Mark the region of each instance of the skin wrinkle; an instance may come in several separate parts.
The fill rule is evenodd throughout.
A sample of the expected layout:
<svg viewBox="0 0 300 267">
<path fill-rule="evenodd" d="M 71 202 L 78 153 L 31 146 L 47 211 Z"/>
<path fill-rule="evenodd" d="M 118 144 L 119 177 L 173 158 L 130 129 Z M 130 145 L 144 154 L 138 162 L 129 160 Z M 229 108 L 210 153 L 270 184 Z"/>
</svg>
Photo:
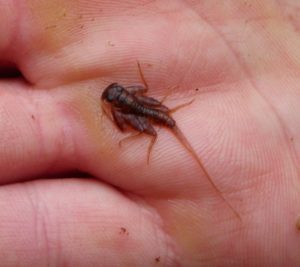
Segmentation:
<svg viewBox="0 0 300 267">
<path fill-rule="evenodd" d="M 31 187 L 27 185 L 26 188 L 28 190 L 24 191 L 27 192 L 26 196 L 32 208 L 33 219 L 34 225 L 32 228 L 34 231 L 35 236 L 34 237 L 35 242 L 37 251 L 38 251 L 43 254 L 46 253 L 46 262 L 48 258 L 49 260 L 49 248 L 48 244 L 49 240 L 48 235 L 46 229 L 46 220 L 44 217 L 43 212 L 41 212 L 41 203 L 43 203 L 42 199 L 38 196 L 38 193 L 35 187 Z"/>
<path fill-rule="evenodd" d="M 37 235 L 38 237 L 37 230 L 37 219 L 36 206 L 35 203 L 37 202 L 32 199 L 36 199 L 36 192 L 32 190 L 29 190 L 32 188 L 27 186 L 26 188 L 27 196 L 28 202 L 29 202 L 32 209 L 33 218 L 32 223 L 33 221 L 33 229 L 35 229 L 34 234 L 35 234 L 34 239 L 35 240 L 37 240 Z"/>
<path fill-rule="evenodd" d="M 36 222 L 32 229 L 35 229 L 35 236 L 34 240 L 36 240 L 37 248 L 43 254 L 44 264 L 47 264 L 47 266 L 59 266 L 59 260 L 58 262 L 60 251 L 59 239 L 54 245 L 49 237 L 54 233 L 49 234 L 49 227 L 48 223 L 51 221 L 50 218 L 47 206 L 47 204 L 40 195 L 36 187 L 36 186 L 31 187 L 29 183 L 26 185 L 27 191 L 27 198 L 32 207 L 32 212 L 33 210 L 34 217 L 33 221 Z M 58 229 L 59 224 L 57 223 L 55 224 L 56 230 L 60 230 Z M 57 248 L 54 251 L 53 248 Z"/>
<path fill-rule="evenodd" d="M 201 39 L 200 39 L 193 45 L 194 49 L 191 48 L 189 58 L 191 58 L 192 59 L 190 64 L 188 66 L 190 67 L 186 69 L 185 73 L 183 73 L 176 80 L 176 86 L 181 87 L 181 86 L 190 72 L 193 66 L 193 62 L 195 62 L 197 65 L 198 63 L 196 60 L 196 55 L 200 52 L 198 48 L 197 49 L 199 42 L 200 44 Z M 177 6 L 175 10 L 160 11 L 160 14 L 162 14 L 166 13 L 173 16 L 177 14 L 179 12 L 181 12 L 181 8 Z M 177 47 L 175 54 L 174 52 L 175 56 L 176 59 L 181 57 L 182 51 L 181 53 L 181 48 L 178 43 L 176 47 Z M 180 65 L 178 60 L 175 60 L 175 64 L 173 64 L 172 68 L 175 69 L 177 69 L 177 65 Z M 189 18 L 189 17 L 185 15 L 185 18 Z M 192 14 L 194 13 L 196 12 L 192 12 Z M 184 38 L 181 40 L 185 40 Z M 191 52 L 192 50 L 192 54 Z"/>
<path fill-rule="evenodd" d="M 297 171 L 298 177 L 300 177 L 300 167 L 298 167 L 300 162 L 300 159 L 298 159 L 297 154 L 295 148 L 290 141 L 290 138 L 291 134 L 288 130 L 288 128 L 284 121 L 274 106 L 260 91 L 254 79 L 254 77 L 252 77 L 251 73 L 247 66 L 241 59 L 230 44 L 222 33 L 207 20 L 205 18 L 201 18 L 205 20 L 207 24 L 211 27 L 216 34 L 218 34 L 230 51 L 235 59 L 235 60 L 240 66 L 244 72 L 246 77 L 248 77 L 248 80 L 257 94 L 266 104 L 269 108 L 271 112 L 275 117 L 277 121 L 285 140 L 286 144 L 288 148 L 291 153 L 289 155 L 291 158 L 292 162 L 294 162 L 294 166 Z"/>
<path fill-rule="evenodd" d="M 218 72 L 217 75 L 215 72 L 214 77 L 214 79 L 209 81 L 211 82 L 210 83 L 205 85 L 205 87 L 214 87 L 219 84 L 224 82 L 225 80 L 228 84 L 229 81 L 225 78 L 228 78 L 228 75 L 222 72 Z M 191 13 L 195 16 L 193 17 L 198 17 L 198 20 L 194 19 L 195 22 L 199 22 L 199 24 L 206 22 L 206 24 L 212 26 L 212 25 L 205 20 L 205 18 L 195 11 L 192 10 L 192 8 L 189 8 L 193 11 Z M 190 69 L 194 69 L 192 68 L 193 62 L 197 63 L 194 65 L 198 66 L 199 64 L 200 63 L 196 61 L 196 57 L 194 56 L 198 53 L 197 52 L 203 53 L 203 51 L 199 51 L 199 49 L 197 49 L 193 55 L 192 57 L 190 56 L 192 59 L 190 66 Z M 202 66 L 200 67 L 205 70 L 207 64 L 209 63 L 205 62 L 201 62 Z M 199 37 L 199 40 L 195 45 L 196 48 L 198 46 L 196 45 L 201 43 L 201 39 Z M 186 2 L 186 6 L 192 6 L 191 4 L 187 4 Z M 200 90 L 202 91 L 203 86 L 200 86 Z M 189 73 L 189 70 L 187 70 L 186 73 Z M 236 80 L 232 81 L 235 82 L 236 82 Z M 223 87 L 222 90 L 224 90 Z"/>
<path fill-rule="evenodd" d="M 55 154 L 55 156 L 52 156 L 52 162 L 49 162 L 45 173 L 51 173 L 51 170 L 59 170 L 61 162 L 64 161 L 64 166 L 66 163 L 68 161 L 67 165 L 74 166 L 76 165 L 75 159 L 76 159 L 78 154 L 75 149 L 74 135 L 72 133 L 70 129 L 70 121 L 72 122 L 72 115 L 65 115 L 73 112 L 68 110 L 73 108 L 68 105 L 69 104 L 64 104 L 63 101 L 57 101 L 55 97 L 55 92 L 51 91 L 49 92 L 45 91 L 50 98 L 49 105 L 53 105 L 57 111 L 57 115 L 60 119 L 59 128 L 60 130 L 54 134 L 53 145 L 52 149 L 56 152 L 49 152 L 49 154 Z M 44 153 L 47 158 L 47 152 L 45 148 Z M 73 157 L 68 157 L 68 155 L 73 155 Z M 41 138 L 43 140 L 47 138 Z M 37 112 L 38 114 L 41 112 Z"/>
<path fill-rule="evenodd" d="M 62 246 L 62 238 L 61 240 L 62 233 L 61 222 L 60 224 L 57 220 L 55 223 L 55 227 L 56 231 L 55 238 L 52 239 L 55 240 L 56 240 L 55 247 L 56 245 L 55 253 L 52 254 L 55 256 L 51 256 L 56 260 L 53 260 L 54 264 L 53 265 L 54 267 L 57 266 L 64 266 L 63 263 L 64 258 L 63 255 L 63 251 L 64 251 Z M 53 231 L 52 234 L 53 236 Z"/>
<path fill-rule="evenodd" d="M 59 165 L 64 158 L 69 158 L 66 156 L 64 156 L 65 152 L 65 147 L 69 147 L 69 146 L 65 144 L 70 144 L 70 142 L 74 138 L 71 138 L 71 140 L 66 138 L 65 132 L 66 126 L 64 125 L 69 123 L 65 120 L 65 116 L 60 116 L 63 120 L 61 124 L 60 130 L 58 134 L 55 138 L 53 146 L 56 146 L 56 155 L 53 157 L 52 162 L 49 162 L 49 165 L 46 171 L 46 173 L 51 173 L 51 169 L 52 171 L 52 172 L 58 168 L 59 168 Z M 71 149 L 71 150 L 70 154 L 75 156 L 71 158 L 75 159 L 77 154 L 75 154 L 73 149 Z M 69 163 L 69 165 L 73 166 L 76 164 Z M 75 146 L 71 145 L 72 148 L 75 148 L 73 147 Z"/>
<path fill-rule="evenodd" d="M 44 246 L 42 246 L 45 252 L 45 256 L 44 258 L 47 263 L 48 266 L 51 266 L 51 261 L 52 257 L 50 256 L 51 254 L 50 243 L 49 232 L 47 224 L 47 220 L 49 224 L 50 218 L 49 213 L 47 208 L 47 204 L 43 200 L 40 196 L 38 204 L 39 208 L 37 212 L 38 212 L 39 218 L 40 223 L 39 224 L 41 228 L 38 235 L 44 244 Z"/>
</svg>

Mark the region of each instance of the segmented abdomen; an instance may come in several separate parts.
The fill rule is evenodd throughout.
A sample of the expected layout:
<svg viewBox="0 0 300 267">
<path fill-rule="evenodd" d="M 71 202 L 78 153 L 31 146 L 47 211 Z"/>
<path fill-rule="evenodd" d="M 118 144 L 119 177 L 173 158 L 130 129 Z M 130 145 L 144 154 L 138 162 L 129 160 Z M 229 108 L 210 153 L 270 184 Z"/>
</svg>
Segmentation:
<svg viewBox="0 0 300 267">
<path fill-rule="evenodd" d="M 125 111 L 129 113 L 133 113 L 139 115 L 144 115 L 144 116 L 153 120 L 158 123 L 165 125 L 171 128 L 175 127 L 176 123 L 175 120 L 170 117 L 167 113 L 157 109 L 148 107 L 141 104 L 135 99 L 135 97 L 129 94 L 124 90 L 124 92 L 120 95 L 119 100 L 118 98 L 121 107 L 123 107 L 123 111 Z"/>
<path fill-rule="evenodd" d="M 151 119 L 152 119 L 157 122 L 161 124 L 165 125 L 171 128 L 175 127 L 176 123 L 174 119 L 173 119 L 166 113 L 159 110 L 145 107 L 143 107 L 143 114 Z"/>
</svg>

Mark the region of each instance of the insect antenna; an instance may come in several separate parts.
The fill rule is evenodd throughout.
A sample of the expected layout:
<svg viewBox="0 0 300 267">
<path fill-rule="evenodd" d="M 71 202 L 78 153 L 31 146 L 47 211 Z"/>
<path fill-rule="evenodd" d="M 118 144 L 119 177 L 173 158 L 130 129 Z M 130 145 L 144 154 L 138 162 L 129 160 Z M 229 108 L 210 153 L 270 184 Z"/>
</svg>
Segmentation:
<svg viewBox="0 0 300 267">
<path fill-rule="evenodd" d="M 191 154 L 198 164 L 207 178 L 210 183 L 215 190 L 222 199 L 228 206 L 239 220 L 242 221 L 241 217 L 239 214 L 225 198 L 222 193 L 218 188 L 207 171 L 198 155 L 196 153 L 187 139 L 180 129 L 176 126 L 172 129 L 172 130 L 174 134 L 178 140 L 187 150 Z"/>
</svg>

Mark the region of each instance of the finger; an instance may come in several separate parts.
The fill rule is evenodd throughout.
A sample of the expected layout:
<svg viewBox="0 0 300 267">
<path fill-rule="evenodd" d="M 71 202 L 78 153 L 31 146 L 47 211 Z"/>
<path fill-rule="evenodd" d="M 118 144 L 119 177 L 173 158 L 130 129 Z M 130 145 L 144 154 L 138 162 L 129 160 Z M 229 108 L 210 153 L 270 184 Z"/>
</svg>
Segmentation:
<svg viewBox="0 0 300 267">
<path fill-rule="evenodd" d="M 92 180 L 41 180 L 34 182 L 0 187 L 0 254 L 2 266 L 18 266 L 21 262 L 23 266 L 153 266 L 159 262 L 164 266 L 175 266 L 175 246 L 164 232 L 158 216 L 154 210 L 149 209 L 145 206 L 140 205 L 119 193 L 114 189 Z"/>
<path fill-rule="evenodd" d="M 77 150 L 78 143 L 86 144 L 81 138 L 85 135 L 82 131 L 86 127 L 81 124 L 83 118 L 88 121 L 88 110 L 83 111 L 79 106 L 83 107 L 87 107 L 87 101 L 93 101 L 93 98 L 78 94 L 75 88 L 72 92 L 58 89 L 49 91 L 43 90 L 35 90 L 24 82 L 15 80 L 17 81 L 0 81 L 0 171 L 1 175 L 0 179 L 0 183 L 12 182 L 37 176 L 42 173 L 52 174 L 56 172 L 80 169 L 80 156 Z M 99 99 L 98 91 L 95 91 L 95 99 Z M 74 106 L 75 102 L 80 103 L 78 107 Z M 97 116 L 98 119 L 100 114 L 96 110 Z"/>
<path fill-rule="evenodd" d="M 99 1 L 90 2 L 81 0 L 71 2 L 61 1 L 33 1 L 27 0 L 18 5 L 11 4 L 13 10 L 8 14 L 14 24 L 10 20 L 6 22 L 12 25 L 8 27 L 9 33 L 3 32 L 3 38 L 7 41 L 2 45 L 1 58 L 4 55 L 18 66 L 25 78 L 32 84 L 47 85 L 48 87 L 73 81 L 84 80 L 98 77 L 115 68 L 122 58 L 121 62 L 125 65 L 128 59 L 132 58 L 132 54 L 128 52 L 127 44 L 129 40 L 117 34 L 114 25 L 121 24 L 122 20 L 119 15 L 123 13 L 122 6 L 129 10 L 137 4 L 133 2 L 128 5 L 120 2 L 117 9 L 114 3 Z M 116 42 L 123 45 L 117 49 L 113 49 Z M 4 6 L 9 6 L 6 1 L 2 1 Z M 128 21 L 127 27 L 135 21 Z M 113 30 L 112 35 L 107 32 Z M 138 6 L 143 3 L 140 1 Z M 139 46 L 136 42 L 135 47 Z M 127 58 L 123 58 L 125 54 Z M 5 59 L 0 58 L 0 61 Z"/>
<path fill-rule="evenodd" d="M 187 89 L 219 83 L 223 78 L 233 76 L 238 80 L 242 73 L 238 64 L 233 64 L 232 57 L 223 43 L 220 44 L 218 35 L 211 31 L 207 30 L 207 25 L 195 14 L 190 12 L 183 1 L 178 1 L 169 6 L 162 3 L 158 5 L 150 1 L 133 1 L 129 3 L 119 1 L 117 6 L 114 2 L 98 1 L 31 1 L 27 0 L 18 5 L 12 5 L 14 9 L 11 34 L 14 38 L 10 38 L 3 51 L 19 68 L 23 75 L 30 83 L 43 86 L 51 87 L 76 81 L 94 79 L 107 76 L 113 71 L 119 82 L 135 83 L 137 68 L 136 63 L 137 59 L 145 69 L 145 64 L 149 70 L 145 78 L 151 88 L 161 89 L 176 85 Z M 165 17 L 165 7 L 170 8 L 174 13 L 167 21 Z M 198 53 L 197 51 L 218 51 L 211 61 L 210 53 Z M 183 52 L 186 60 L 178 60 L 178 50 Z M 191 62 L 197 62 L 197 71 L 191 67 Z M 187 81 L 191 87 L 186 87 Z"/>
</svg>

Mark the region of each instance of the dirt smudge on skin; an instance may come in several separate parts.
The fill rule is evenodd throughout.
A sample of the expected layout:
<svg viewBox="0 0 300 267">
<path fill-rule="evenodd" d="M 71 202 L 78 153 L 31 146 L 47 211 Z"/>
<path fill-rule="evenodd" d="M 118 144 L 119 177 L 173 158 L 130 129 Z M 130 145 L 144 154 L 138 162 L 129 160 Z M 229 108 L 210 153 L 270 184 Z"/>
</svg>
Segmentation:
<svg viewBox="0 0 300 267">
<path fill-rule="evenodd" d="M 299 232 L 300 230 L 300 216 L 299 216 L 296 221 L 296 227 Z"/>
<path fill-rule="evenodd" d="M 128 237 L 129 233 L 125 227 L 121 227 L 120 230 L 121 231 L 118 233 L 122 234 L 127 235 Z"/>
<path fill-rule="evenodd" d="M 28 12 L 26 20 L 34 30 L 32 35 L 27 37 L 30 39 L 30 45 L 36 49 L 53 52 L 59 49 L 69 43 L 71 43 L 77 39 L 82 37 L 80 33 L 80 27 L 77 26 L 80 22 L 80 10 L 77 4 L 78 0 L 69 0 L 61 1 L 57 0 L 47 1 L 28 0 L 27 3 Z M 76 34 L 73 33 L 77 30 Z"/>
</svg>

